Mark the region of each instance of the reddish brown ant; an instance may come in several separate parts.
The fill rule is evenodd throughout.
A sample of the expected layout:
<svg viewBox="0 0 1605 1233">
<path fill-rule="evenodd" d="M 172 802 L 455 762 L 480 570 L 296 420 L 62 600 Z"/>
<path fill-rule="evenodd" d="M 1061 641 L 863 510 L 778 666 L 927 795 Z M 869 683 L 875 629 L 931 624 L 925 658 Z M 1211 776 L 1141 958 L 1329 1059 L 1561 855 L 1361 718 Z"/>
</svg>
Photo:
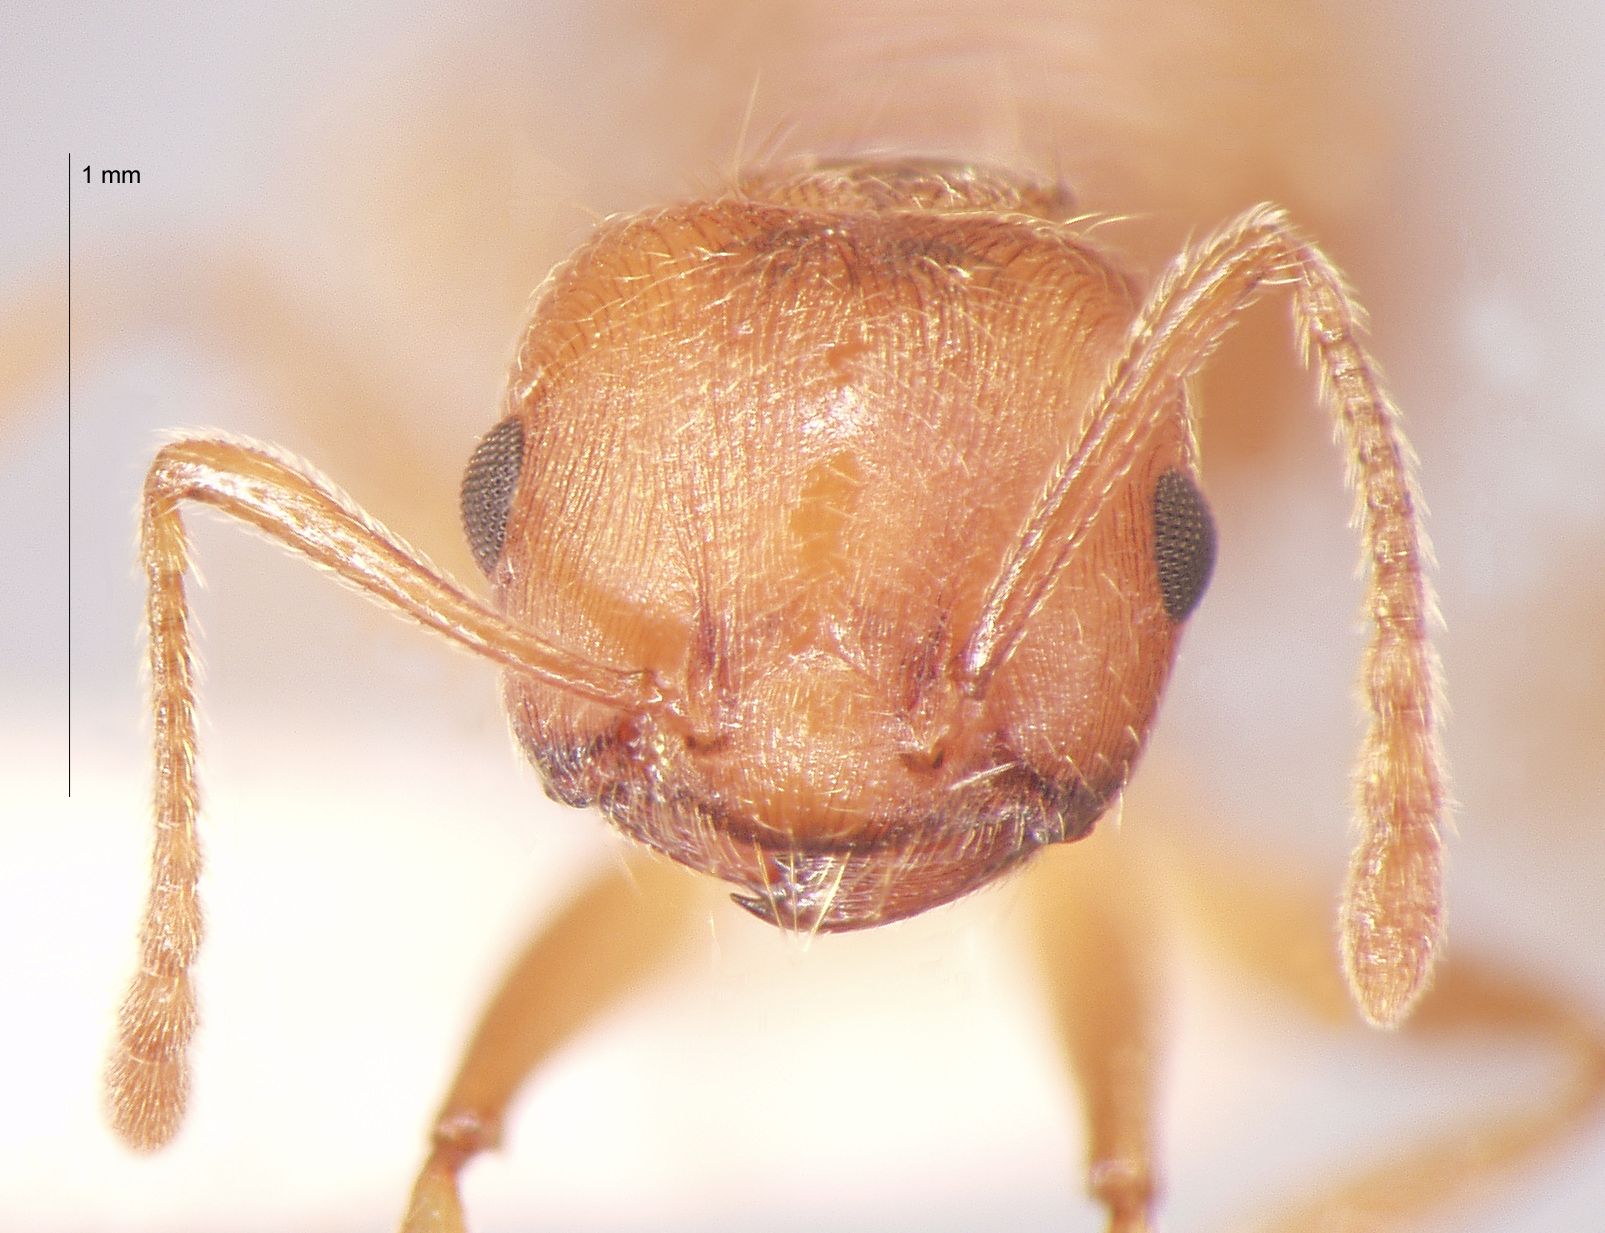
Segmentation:
<svg viewBox="0 0 1605 1233">
<path fill-rule="evenodd" d="M 1362 314 L 1327 258 L 1272 207 L 1254 208 L 1182 254 L 1145 295 L 1077 220 L 1060 188 L 962 164 L 904 161 L 811 165 L 747 176 L 724 196 L 609 222 L 549 280 L 523 339 L 500 422 L 479 443 L 462 484 L 465 529 L 497 602 L 477 601 L 306 468 L 252 443 L 197 437 L 163 447 L 146 478 L 141 537 L 156 731 L 156 852 L 139 969 L 123 1009 L 110 1079 L 114 1124 L 133 1145 L 160 1147 L 182 1120 L 195 1012 L 189 972 L 201 938 L 194 711 L 181 504 L 193 500 L 232 514 L 374 597 L 503 666 L 507 706 L 521 744 L 559 800 L 598 807 L 620 829 L 676 862 L 730 881 L 743 908 L 788 930 L 850 930 L 918 913 L 988 883 L 1050 843 L 1082 838 L 1124 786 L 1150 729 L 1182 625 L 1208 582 L 1215 536 L 1200 485 L 1187 386 L 1242 309 L 1274 285 L 1292 287 L 1296 338 L 1343 433 L 1357 495 L 1373 632 L 1361 676 L 1371 721 L 1358 767 L 1360 835 L 1342 911 L 1343 960 L 1359 1010 L 1375 1024 L 1397 1024 L 1427 985 L 1439 932 L 1443 782 L 1435 736 L 1430 607 L 1407 448 L 1363 337 Z M 455 1227 L 457 1171 L 494 1137 L 519 1067 L 495 1056 L 495 1082 L 449 1100 L 413 1206 L 412 1228 Z M 1092 1100 L 1093 1184 L 1117 1228 L 1146 1228 L 1154 1195 L 1145 1110 Z"/>
</svg>

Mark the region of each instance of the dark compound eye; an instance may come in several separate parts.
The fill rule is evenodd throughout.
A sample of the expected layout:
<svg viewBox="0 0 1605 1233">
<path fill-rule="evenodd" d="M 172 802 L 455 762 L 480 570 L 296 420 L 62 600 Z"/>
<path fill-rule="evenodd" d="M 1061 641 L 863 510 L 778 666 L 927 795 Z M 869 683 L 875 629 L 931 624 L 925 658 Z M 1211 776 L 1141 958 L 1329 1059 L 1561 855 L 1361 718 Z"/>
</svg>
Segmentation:
<svg viewBox="0 0 1605 1233">
<path fill-rule="evenodd" d="M 469 460 L 460 491 L 461 512 L 467 538 L 476 561 L 483 572 L 491 574 L 503 548 L 508 517 L 523 461 L 524 437 L 522 423 L 516 417 L 504 419 L 482 437 Z"/>
<path fill-rule="evenodd" d="M 1155 488 L 1153 502 L 1155 557 L 1159 587 L 1166 615 L 1174 622 L 1180 622 L 1192 612 L 1207 586 L 1215 559 L 1215 533 L 1211 516 L 1203 496 L 1187 473 L 1181 470 L 1171 470 L 1160 476 Z"/>
</svg>

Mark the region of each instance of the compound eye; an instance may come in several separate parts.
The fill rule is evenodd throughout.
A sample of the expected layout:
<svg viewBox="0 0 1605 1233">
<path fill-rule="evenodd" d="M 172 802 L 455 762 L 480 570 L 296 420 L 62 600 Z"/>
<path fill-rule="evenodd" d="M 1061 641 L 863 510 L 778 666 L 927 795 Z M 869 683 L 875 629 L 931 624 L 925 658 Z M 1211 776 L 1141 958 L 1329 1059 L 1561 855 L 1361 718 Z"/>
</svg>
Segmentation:
<svg viewBox="0 0 1605 1233">
<path fill-rule="evenodd" d="M 1154 548 L 1159 588 L 1166 614 L 1174 623 L 1184 620 L 1197 605 L 1209 581 L 1215 558 L 1215 533 L 1212 519 L 1203 496 L 1187 472 L 1178 469 L 1165 472 L 1157 482 L 1153 498 Z"/>
<path fill-rule="evenodd" d="M 501 421 L 481 438 L 468 463 L 460 491 L 460 506 L 467 539 L 479 568 L 489 576 L 500 557 L 505 540 L 508 517 L 523 461 L 524 437 L 522 422 L 515 416 Z"/>
</svg>

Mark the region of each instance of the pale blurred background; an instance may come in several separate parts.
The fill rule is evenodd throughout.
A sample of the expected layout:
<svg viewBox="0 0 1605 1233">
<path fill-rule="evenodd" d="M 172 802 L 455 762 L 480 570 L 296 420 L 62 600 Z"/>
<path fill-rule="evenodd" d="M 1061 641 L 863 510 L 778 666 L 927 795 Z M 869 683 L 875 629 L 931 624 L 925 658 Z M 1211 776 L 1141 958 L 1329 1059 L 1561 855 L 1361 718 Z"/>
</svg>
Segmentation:
<svg viewBox="0 0 1605 1233">
<path fill-rule="evenodd" d="M 1 850 L 0 1226 L 30 1230 L 342 1229 L 392 1226 L 463 1035 L 505 960 L 584 869 L 614 858 L 596 816 L 550 807 L 506 740 L 491 671 L 391 619 L 234 528 L 193 517 L 199 565 L 208 919 L 194 1106 L 181 1139 L 153 1160 L 129 1156 L 100 1124 L 97 1083 L 112 1012 L 131 961 L 149 839 L 134 512 L 140 476 L 164 429 L 207 425 L 270 439 L 313 460 L 400 534 L 475 582 L 455 526 L 455 487 L 473 441 L 496 417 L 502 370 L 529 291 L 600 215 L 718 187 L 738 158 L 871 148 L 977 157 L 1066 176 L 1089 208 L 1138 216 L 1106 233 L 1150 272 L 1186 237 L 1265 197 L 1279 199 L 1323 242 L 1359 288 L 1418 450 L 1437 551 L 1459 829 L 1451 867 L 1452 945 L 1529 973 L 1605 1017 L 1605 681 L 1605 414 L 1597 389 L 1605 342 L 1605 117 L 1598 82 L 1605 18 L 1594 4 L 1284 7 L 1268 19 L 1250 5 L 1003 4 L 586 5 L 517 6 L 11 5 L 0 18 L 4 230 L 0 239 L 0 495 L 7 527 Z M 1010 885 L 903 927 L 800 949 L 730 911 L 712 911 L 680 982 L 665 982 L 563 1055 L 518 1108 L 505 1151 L 469 1174 L 473 1227 L 589 1229 L 1102 1227 L 1082 1192 L 1079 1125 L 1024 963 L 1010 945 L 1020 891 Z M 1195 834 L 1199 848 L 1335 894 L 1344 858 L 1358 594 L 1340 458 L 1288 354 L 1282 303 L 1256 313 L 1205 388 L 1204 457 L 1225 546 L 1121 825 Z M 1167 1228 L 1215 1230 L 1550 1076 L 1541 1053 L 1470 1044 L 1443 1052 L 1319 1028 L 1203 968 L 1183 968 L 1166 1113 Z M 1605 1208 L 1605 1124 L 1439 1228 L 1482 1233 L 1594 1228 Z M 73 168 L 72 800 L 68 772 L 64 268 L 68 168 Z M 139 185 L 98 183 L 103 168 L 139 168 Z"/>
</svg>

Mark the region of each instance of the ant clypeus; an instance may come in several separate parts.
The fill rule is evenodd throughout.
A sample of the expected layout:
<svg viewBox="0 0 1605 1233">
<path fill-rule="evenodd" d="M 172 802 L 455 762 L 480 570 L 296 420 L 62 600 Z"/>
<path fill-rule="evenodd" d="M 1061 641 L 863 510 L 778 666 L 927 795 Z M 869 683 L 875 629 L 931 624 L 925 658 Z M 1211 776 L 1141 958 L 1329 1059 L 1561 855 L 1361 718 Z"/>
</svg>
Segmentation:
<svg viewBox="0 0 1605 1233">
<path fill-rule="evenodd" d="M 156 750 L 156 852 L 138 971 L 123 1009 L 109 1077 L 113 1123 L 134 1146 L 161 1147 L 183 1119 L 195 1009 L 189 972 L 200 941 L 195 728 L 181 505 L 192 500 L 230 513 L 408 616 L 501 665 L 512 728 L 554 797 L 601 812 L 648 848 L 735 885 L 734 900 L 760 919 L 797 933 L 860 929 L 918 913 L 986 884 L 1051 844 L 1084 838 L 1125 786 L 1150 728 L 1182 625 L 1201 597 L 1214 559 L 1214 530 L 1199 481 L 1188 385 L 1243 308 L 1274 286 L 1291 290 L 1297 340 L 1339 425 L 1356 488 L 1372 630 L 1361 679 L 1370 722 L 1357 772 L 1359 839 L 1342 908 L 1342 962 L 1359 1012 L 1378 1026 L 1400 1023 L 1429 984 L 1439 933 L 1444 785 L 1436 739 L 1431 610 L 1408 451 L 1364 340 L 1360 311 L 1329 261 L 1274 208 L 1256 207 L 1185 250 L 1145 293 L 1077 218 L 1060 187 L 960 163 L 904 160 L 796 165 L 744 176 L 721 197 L 609 221 L 545 285 L 516 360 L 502 417 L 475 449 L 462 484 L 463 521 L 495 606 L 456 586 L 303 465 L 243 440 L 186 437 L 161 449 L 146 479 L 141 528 Z M 553 1040 L 659 957 L 663 922 L 608 879 L 583 897 L 520 962 L 490 1010 L 443 1110 L 406 1219 L 409 1230 L 461 1228 L 458 1172 L 497 1137 L 507 1101 Z M 1156 1197 L 1152 1117 L 1155 1060 L 1139 950 L 1114 931 L 1122 914 L 1091 901 L 1045 901 L 1039 924 L 1088 1118 L 1090 1184 L 1116 1230 L 1149 1228 Z M 1465 1172 L 1521 1152 L 1598 1096 L 1598 1043 L 1575 1032 L 1596 1062 L 1573 1102 L 1462 1158 L 1440 1151 L 1400 1165 L 1373 1206 L 1407 1211 Z M 1571 1033 L 1569 1018 L 1543 998 L 1448 980 L 1433 1005 L 1449 1021 L 1515 1014 Z"/>
</svg>

